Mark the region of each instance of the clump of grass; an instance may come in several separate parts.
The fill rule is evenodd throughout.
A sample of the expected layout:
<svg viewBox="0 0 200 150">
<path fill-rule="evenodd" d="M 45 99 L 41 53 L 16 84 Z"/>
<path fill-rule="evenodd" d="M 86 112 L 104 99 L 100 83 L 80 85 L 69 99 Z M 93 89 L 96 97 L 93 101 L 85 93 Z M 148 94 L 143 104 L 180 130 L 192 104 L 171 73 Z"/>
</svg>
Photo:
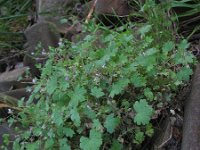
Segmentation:
<svg viewBox="0 0 200 150">
<path fill-rule="evenodd" d="M 14 0 L 16 1 L 8 0 L 0 0 L 0 43 L 1 55 L 2 57 L 2 52 L 5 52 L 6 50 L 13 49 L 20 49 L 22 46 L 24 42 L 24 39 L 22 31 L 24 30 L 27 25 L 28 21 L 27 20 L 28 13 L 31 8 L 32 4 L 32 1 L 30 0 Z"/>
</svg>

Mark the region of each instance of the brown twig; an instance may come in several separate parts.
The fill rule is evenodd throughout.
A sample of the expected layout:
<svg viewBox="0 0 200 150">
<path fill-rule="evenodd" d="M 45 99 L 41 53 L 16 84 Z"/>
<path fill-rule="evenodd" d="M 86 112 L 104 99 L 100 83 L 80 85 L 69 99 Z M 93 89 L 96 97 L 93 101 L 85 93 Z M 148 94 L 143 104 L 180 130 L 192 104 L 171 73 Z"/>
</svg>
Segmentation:
<svg viewBox="0 0 200 150">
<path fill-rule="evenodd" d="M 91 18 L 92 14 L 94 11 L 96 4 L 98 0 L 95 0 L 86 18 L 85 23 L 88 23 Z"/>
</svg>

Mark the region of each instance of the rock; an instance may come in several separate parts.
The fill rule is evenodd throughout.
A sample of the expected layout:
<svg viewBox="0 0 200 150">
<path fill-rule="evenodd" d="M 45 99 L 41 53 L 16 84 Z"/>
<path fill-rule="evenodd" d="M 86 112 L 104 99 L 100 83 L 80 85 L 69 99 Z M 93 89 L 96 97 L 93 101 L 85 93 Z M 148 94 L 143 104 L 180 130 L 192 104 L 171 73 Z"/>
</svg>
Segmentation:
<svg viewBox="0 0 200 150">
<path fill-rule="evenodd" d="M 60 35 L 55 25 L 51 23 L 44 21 L 36 24 L 27 29 L 26 28 L 25 34 L 28 44 L 28 52 L 31 56 L 32 55 L 34 54 L 31 52 L 36 52 L 36 48 L 37 48 L 39 43 L 41 43 L 42 48 L 44 48 L 44 50 L 48 50 L 49 48 L 49 46 L 56 47 L 58 46 L 59 38 L 60 40 Z M 42 53 L 41 51 L 40 56 Z"/>
<path fill-rule="evenodd" d="M 38 16 L 39 19 L 43 18 L 47 18 L 52 16 L 52 15 L 54 16 L 65 15 L 66 7 L 72 4 L 73 2 L 73 0 L 55 0 L 57 1 L 53 0 L 36 0 L 36 7 L 38 15 Z"/>
<path fill-rule="evenodd" d="M 129 15 L 131 11 L 130 7 L 128 5 L 127 0 L 98 0 L 95 7 L 95 13 L 100 14 L 106 15 L 107 14 L 115 15 L 115 14 L 119 16 Z"/>
<path fill-rule="evenodd" d="M 128 5 L 127 0 L 98 0 L 95 6 L 94 13 L 95 16 L 97 16 L 97 22 L 103 23 L 103 24 L 107 26 L 114 25 L 120 25 L 124 22 L 125 22 L 128 15 L 132 12 L 133 12 L 132 8 Z M 84 5 L 83 8 L 84 11 L 83 12 L 84 17 L 86 17 L 93 6 L 95 0 L 92 0 Z"/>
<path fill-rule="evenodd" d="M 200 64 L 198 64 L 196 68 L 196 70 L 192 79 L 192 86 L 190 95 L 185 104 L 184 111 L 184 116 L 183 133 L 182 146 L 181 150 L 199 150 L 200 146 L 200 106 L 200 89 L 199 91 L 200 83 Z"/>
<path fill-rule="evenodd" d="M 25 98 L 25 100 L 29 100 L 28 99 L 31 94 L 31 90 L 29 93 L 26 89 L 27 88 L 20 88 L 22 89 L 18 89 L 5 92 L 3 94 L 13 97 L 19 100 L 22 98 Z"/>
<path fill-rule="evenodd" d="M 44 64 L 47 59 L 47 55 L 49 48 L 49 46 L 53 47 L 57 47 L 59 42 L 60 36 L 60 35 L 55 25 L 51 23 L 47 22 L 43 21 L 45 22 L 40 22 L 32 26 L 25 31 L 25 35 L 28 43 L 27 52 L 24 58 L 24 65 L 30 67 L 30 70 L 33 76 L 38 76 L 40 72 L 39 71 L 35 66 L 38 63 Z M 36 48 L 40 45 L 38 44 L 42 44 L 41 45 L 39 49 Z"/>
<path fill-rule="evenodd" d="M 56 25 L 57 30 L 61 33 L 65 33 L 68 27 L 70 27 L 70 24 L 65 22 L 62 22 L 63 17 L 65 17 L 67 13 L 67 12 L 70 7 L 74 2 L 73 0 L 40 0 L 36 0 L 36 6 L 38 17 L 38 21 L 36 22 L 46 21 L 50 22 Z"/>
<path fill-rule="evenodd" d="M 45 21 L 51 23 L 55 25 L 58 32 L 63 34 L 67 34 L 65 33 L 69 30 L 68 29 L 71 25 L 68 23 L 62 23 L 61 18 L 59 17 L 51 17 L 47 18 L 44 18 L 38 21 L 38 22 Z"/>
<path fill-rule="evenodd" d="M 32 86 L 32 84 L 26 82 L 20 81 L 3 81 L 1 82 L 0 83 L 0 92 L 4 92 L 16 89 L 25 88 L 28 86 Z"/>
<path fill-rule="evenodd" d="M 15 69 L 11 71 L 5 72 L 1 74 L 0 75 L 0 82 L 3 82 L 8 81 L 6 82 L 11 81 L 16 81 L 20 78 L 18 77 L 23 77 L 21 76 L 25 75 L 25 73 L 28 68 L 29 67 L 22 67 L 24 68 Z"/>
<path fill-rule="evenodd" d="M 81 33 L 82 29 L 81 25 L 82 24 L 78 23 L 74 25 L 73 25 L 66 29 L 64 36 L 64 38 L 65 38 L 70 41 L 72 41 L 72 37 L 80 33 Z"/>
</svg>

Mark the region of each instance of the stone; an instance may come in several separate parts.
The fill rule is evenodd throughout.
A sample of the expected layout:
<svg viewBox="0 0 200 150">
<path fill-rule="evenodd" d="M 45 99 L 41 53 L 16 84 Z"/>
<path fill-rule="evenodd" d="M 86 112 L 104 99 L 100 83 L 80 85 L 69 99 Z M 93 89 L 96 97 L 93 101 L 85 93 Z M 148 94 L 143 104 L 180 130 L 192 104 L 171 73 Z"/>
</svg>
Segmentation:
<svg viewBox="0 0 200 150">
<path fill-rule="evenodd" d="M 44 64 L 46 62 L 48 53 L 49 47 L 58 47 L 60 38 L 60 35 L 55 25 L 51 23 L 44 21 L 42 22 L 40 22 L 32 26 L 25 31 L 25 35 L 27 40 L 27 49 L 26 47 L 27 52 L 24 58 L 24 65 L 30 67 L 30 72 L 31 72 L 33 76 L 38 76 L 40 72 L 35 66 L 38 63 Z"/>
<path fill-rule="evenodd" d="M 31 94 L 31 90 L 29 93 L 26 88 L 20 88 L 22 89 L 18 89 L 5 92 L 3 94 L 13 97 L 19 100 L 22 98 L 25 98 L 25 100 L 29 100 L 28 99 Z"/>
<path fill-rule="evenodd" d="M 25 73 L 28 68 L 29 67 L 25 67 L 21 68 L 15 69 L 14 70 L 2 73 L 1 75 L 0 73 L 0 82 L 3 82 L 8 81 L 6 82 L 11 81 L 16 81 L 20 78 L 18 77 L 23 77 L 21 76 L 25 75 Z"/>
<path fill-rule="evenodd" d="M 41 43 L 42 48 L 45 48 L 43 49 L 48 50 L 49 46 L 56 47 L 58 46 L 59 38 L 60 40 L 60 35 L 55 25 L 51 23 L 44 21 L 42 22 L 36 23 L 36 24 L 30 27 L 25 30 L 25 36 L 27 40 L 28 44 L 28 52 L 31 56 L 32 52 L 35 52 L 35 49 L 39 46 L 37 45 Z"/>
<path fill-rule="evenodd" d="M 36 8 L 38 16 L 38 21 L 36 22 L 46 21 L 50 22 L 56 25 L 57 30 L 61 33 L 65 33 L 67 29 L 70 25 L 70 24 L 66 22 L 62 22 L 63 17 L 65 17 L 67 13 L 68 10 L 74 2 L 73 0 L 40 0 L 36 0 Z"/>
<path fill-rule="evenodd" d="M 102 14 L 107 15 L 105 14 L 115 15 L 115 14 L 119 16 L 122 16 L 129 15 L 131 10 L 130 11 L 130 7 L 128 5 L 127 0 L 98 0 L 95 7 L 95 13 L 100 14 Z"/>
<path fill-rule="evenodd" d="M 36 0 L 36 7 L 38 15 L 38 17 L 39 19 L 48 17 L 53 15 L 54 16 L 65 15 L 66 7 L 72 4 L 73 2 L 73 0 L 55 0 L 57 1 L 53 0 Z"/>
<path fill-rule="evenodd" d="M 107 26 L 120 25 L 124 22 L 126 21 L 127 17 L 133 10 L 129 5 L 127 1 L 128 0 L 98 0 L 95 6 L 94 13 L 94 14 L 92 15 L 97 16 L 97 22 L 103 23 L 103 24 Z M 94 4 L 95 0 L 93 0 L 87 3 L 83 6 L 83 16 L 86 18 L 92 8 Z"/>
<path fill-rule="evenodd" d="M 1 81 L 0 84 L 0 92 L 4 92 L 16 89 L 25 88 L 28 86 L 32 86 L 33 85 L 29 83 L 32 81 L 27 82 L 25 81 L 26 82 L 20 81 Z"/>
</svg>

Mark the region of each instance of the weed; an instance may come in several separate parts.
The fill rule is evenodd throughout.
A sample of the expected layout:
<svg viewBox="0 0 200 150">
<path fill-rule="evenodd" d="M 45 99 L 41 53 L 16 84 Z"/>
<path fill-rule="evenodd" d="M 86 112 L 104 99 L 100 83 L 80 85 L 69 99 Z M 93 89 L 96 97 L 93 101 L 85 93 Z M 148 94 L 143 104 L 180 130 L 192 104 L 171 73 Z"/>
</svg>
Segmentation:
<svg viewBox="0 0 200 150">
<path fill-rule="evenodd" d="M 146 23 L 128 24 L 111 31 L 92 22 L 89 23 L 85 28 L 90 34 L 78 43 L 71 43 L 67 41 L 62 42 L 58 48 L 50 48 L 49 58 L 43 68 L 40 68 L 42 72 L 41 76 L 23 112 L 19 113 L 18 121 L 27 129 L 14 142 L 14 149 L 61 149 L 65 150 L 72 149 L 95 150 L 99 149 L 103 146 L 112 148 L 126 149 L 126 142 L 130 143 L 132 148 L 137 144 L 141 144 L 146 136 L 153 136 L 153 128 L 151 122 L 152 116 L 158 108 L 157 104 L 170 103 L 174 98 L 174 92 L 186 79 L 187 81 L 192 73 L 191 65 L 195 62 L 194 56 L 187 50 L 189 45 L 185 39 L 178 40 L 181 42 L 175 42 L 172 31 L 168 30 L 171 23 L 167 21 L 163 5 L 156 5 L 152 2 L 144 5 L 140 13 L 147 20 Z M 38 100 L 37 104 L 31 103 L 34 99 Z M 133 26 L 138 29 L 133 32 Z M 101 34 L 95 34 L 101 29 Z"/>
</svg>

